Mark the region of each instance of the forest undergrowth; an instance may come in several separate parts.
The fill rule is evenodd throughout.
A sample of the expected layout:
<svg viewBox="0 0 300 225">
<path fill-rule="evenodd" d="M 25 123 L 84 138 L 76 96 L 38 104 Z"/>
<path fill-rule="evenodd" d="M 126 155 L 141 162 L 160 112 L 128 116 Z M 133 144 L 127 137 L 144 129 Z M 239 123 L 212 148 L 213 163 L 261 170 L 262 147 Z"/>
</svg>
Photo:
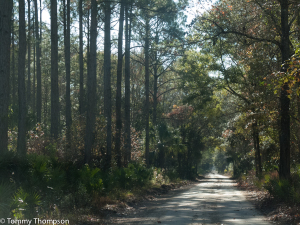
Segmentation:
<svg viewBox="0 0 300 225">
<path fill-rule="evenodd" d="M 125 207 L 126 207 L 126 202 L 139 201 L 148 196 L 163 193 L 179 185 L 183 185 L 187 182 L 181 181 L 174 171 L 151 167 L 147 168 L 143 163 L 133 162 L 126 167 L 119 168 L 113 167 L 108 170 L 100 169 L 95 160 L 93 165 L 83 164 L 62 159 L 53 154 L 48 153 L 50 155 L 33 153 L 29 154 L 25 157 L 19 157 L 14 152 L 10 152 L 0 159 L 0 173 L 1 178 L 0 189 L 0 217 L 7 218 L 23 219 L 23 220 L 35 218 L 69 220 L 71 225 L 75 223 L 79 220 L 90 220 L 94 215 L 100 217 Z"/>
<path fill-rule="evenodd" d="M 261 212 L 266 216 L 268 220 L 275 222 L 277 224 L 299 224 L 300 220 L 299 207 L 300 209 L 300 201 L 299 197 L 300 189 L 300 175 L 299 171 L 295 171 L 291 176 L 289 180 L 285 180 L 279 179 L 278 171 L 271 171 L 263 173 L 260 179 L 255 175 L 255 171 L 251 170 L 246 174 L 241 175 L 237 180 L 238 182 L 238 188 L 242 189 L 247 191 L 247 199 L 253 203 L 257 209 Z"/>
</svg>

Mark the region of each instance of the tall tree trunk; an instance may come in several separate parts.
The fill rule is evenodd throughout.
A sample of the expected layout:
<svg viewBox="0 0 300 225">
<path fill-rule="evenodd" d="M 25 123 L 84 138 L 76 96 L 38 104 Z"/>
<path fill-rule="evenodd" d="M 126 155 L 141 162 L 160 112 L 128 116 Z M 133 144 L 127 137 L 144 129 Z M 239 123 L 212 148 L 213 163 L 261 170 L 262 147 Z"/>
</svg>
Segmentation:
<svg viewBox="0 0 300 225">
<path fill-rule="evenodd" d="M 89 68 L 89 64 L 90 50 L 90 36 L 91 32 L 90 21 L 90 9 L 88 9 L 87 22 L 87 68 Z M 89 70 L 86 72 L 89 73 Z"/>
<path fill-rule="evenodd" d="M 66 117 L 66 136 L 68 144 L 68 146 L 70 145 L 71 137 L 71 126 L 72 122 L 71 109 L 70 87 L 70 0 L 67 0 L 67 4 L 63 4 L 65 5 L 67 9 L 67 13 L 65 9 L 64 10 L 64 32 L 65 38 L 64 36 L 65 46 L 65 58 L 66 78 L 66 109 L 65 113 Z"/>
<path fill-rule="evenodd" d="M 82 4 L 83 4 L 82 0 L 79 0 L 79 57 L 80 75 L 80 83 L 79 102 L 79 111 L 80 115 L 83 115 L 84 113 L 84 87 L 83 82 L 84 84 L 83 65 L 83 13 Z"/>
<path fill-rule="evenodd" d="M 145 108 L 144 106 L 145 113 L 144 111 L 145 119 L 146 138 L 145 145 L 145 155 L 146 165 L 149 166 L 149 147 L 150 143 L 149 130 L 149 111 L 150 107 L 149 98 L 149 79 L 150 75 L 149 70 L 149 48 L 150 30 L 149 19 L 147 15 L 146 18 L 146 28 L 145 47 L 144 51 L 145 55 L 145 97 L 146 95 L 145 104 Z"/>
<path fill-rule="evenodd" d="M 289 114 L 290 100 L 287 92 L 289 89 L 288 85 L 286 82 L 281 89 L 280 102 L 280 132 L 279 136 L 280 140 L 280 158 L 279 173 L 280 177 L 285 179 L 289 178 L 290 174 L 290 112 Z M 281 43 L 282 63 L 285 64 L 285 61 L 289 58 L 290 54 L 289 49 L 289 30 L 290 30 L 288 22 L 288 13 L 289 1 L 282 0 L 280 1 L 281 9 L 281 24 L 282 32 Z M 288 70 L 286 65 L 282 67 L 282 72 L 286 72 Z"/>
<path fill-rule="evenodd" d="M 154 65 L 154 84 L 152 85 L 154 85 L 153 89 L 154 87 L 153 96 L 153 115 L 152 122 L 153 120 L 153 125 L 156 125 L 157 121 L 157 111 L 158 97 L 157 99 L 158 93 L 158 81 L 157 70 L 156 66 L 158 65 Z"/>
<path fill-rule="evenodd" d="M 39 29 L 40 35 L 39 40 L 41 44 L 42 42 L 42 21 L 43 23 L 42 18 L 42 6 L 41 8 L 42 4 L 42 0 L 40 0 L 40 25 Z M 40 58 L 42 56 L 41 51 L 41 47 L 40 50 Z"/>
<path fill-rule="evenodd" d="M 26 101 L 25 78 L 25 71 L 26 49 L 26 36 L 25 13 L 25 0 L 19 0 L 19 44 L 18 67 L 18 99 L 19 103 L 18 120 L 18 133 L 17 148 L 18 154 L 23 156 L 26 155 L 26 116 L 27 112 Z"/>
<path fill-rule="evenodd" d="M 40 123 L 41 121 L 42 102 L 42 97 L 41 78 L 41 67 L 40 60 L 41 56 L 40 45 L 39 31 L 38 16 L 38 9 L 37 0 L 34 0 L 35 8 L 35 25 L 36 43 L 36 72 L 37 84 L 36 103 L 37 122 Z"/>
<path fill-rule="evenodd" d="M 131 0 L 127 0 L 126 4 L 125 13 L 125 66 L 125 105 L 124 112 L 125 116 L 124 121 L 124 128 L 125 152 L 124 163 L 126 167 L 131 160 L 131 131 L 130 127 L 131 123 L 130 116 L 130 85 L 130 47 L 131 25 L 131 17 L 132 5 L 130 8 L 130 13 L 129 10 L 129 1 Z M 130 14 L 130 19 L 129 16 L 129 12 Z"/>
<path fill-rule="evenodd" d="M 27 81 L 27 102 L 28 106 L 31 106 L 31 72 L 30 68 L 31 60 L 31 19 L 30 4 L 30 0 L 26 1 L 28 2 L 28 42 L 27 40 L 28 48 L 28 54 L 27 52 L 28 57 L 27 72 L 28 72 Z"/>
<path fill-rule="evenodd" d="M 40 91 L 37 86 L 37 95 L 40 92 L 42 97 L 42 87 L 41 73 L 41 69 L 42 47 L 41 49 L 40 45 L 42 42 L 42 8 L 42 0 L 40 0 L 40 18 L 39 35 L 39 54 L 36 53 L 36 57 L 40 58 L 39 59 L 39 65 L 38 67 L 38 63 L 36 66 L 37 70 L 37 74 L 40 74 L 40 81 L 38 82 L 39 79 L 37 79 L 37 83 L 41 82 L 40 83 Z M 47 118 L 47 114 L 48 113 L 44 114 L 44 125 Z M 41 106 L 41 112 L 42 110 L 42 98 L 41 96 L 40 102 Z M 46 106 L 46 113 L 47 111 L 47 97 L 45 102 Z M 46 87 L 44 88 L 48 90 L 48 87 Z M 38 101 L 38 96 L 37 99 L 36 97 L 37 101 Z M 45 62 L 44 60 L 44 64 L 45 66 Z M 42 115 L 41 113 L 40 117 Z M 44 83 L 45 85 L 45 80 Z M 38 26 L 37 27 L 38 29 Z"/>
<path fill-rule="evenodd" d="M 55 0 L 51 0 L 51 128 L 50 130 L 52 138 L 56 140 L 58 139 L 59 127 L 59 98 L 58 77 L 58 37 L 57 16 L 57 1 Z"/>
<path fill-rule="evenodd" d="M 91 4 L 92 8 L 91 11 L 91 26 L 90 33 L 91 31 L 90 40 L 90 49 L 88 58 L 91 61 L 87 64 L 89 65 L 88 69 L 87 86 L 87 107 L 86 128 L 85 151 L 85 160 L 84 158 L 85 163 L 90 163 L 91 159 L 91 154 L 94 137 L 95 120 L 96 112 L 96 82 L 97 60 L 97 31 L 97 4 L 96 0 L 92 0 Z"/>
<path fill-rule="evenodd" d="M 297 97 L 297 119 L 300 120 L 300 97 L 298 94 Z M 300 139 L 298 138 L 296 142 L 297 142 L 296 144 L 298 148 L 299 153 L 300 151 Z M 298 127 L 297 132 L 298 136 L 300 133 L 300 125 L 298 122 L 297 126 L 298 124 L 297 129 Z M 297 88 L 300 88 L 300 84 L 298 81 Z"/>
<path fill-rule="evenodd" d="M 35 99 L 36 95 L 36 49 L 34 46 L 33 51 L 33 80 L 32 91 L 33 89 L 32 98 L 32 109 L 33 113 L 36 113 L 36 97 Z M 35 34 L 35 14 L 33 17 L 33 24 L 34 22 L 33 29 L 33 34 Z"/>
<path fill-rule="evenodd" d="M 105 18 L 104 39 L 104 108 L 105 112 L 104 112 L 106 119 L 107 124 L 106 125 L 107 135 L 106 140 L 107 144 L 106 149 L 106 164 L 105 168 L 108 169 L 111 165 L 111 155 L 112 157 L 111 148 L 111 104 L 111 51 L 110 29 L 111 10 L 111 7 L 110 2 L 105 2 Z"/>
<path fill-rule="evenodd" d="M 44 97 L 43 106 L 44 104 L 43 108 L 44 108 L 43 114 L 44 124 L 46 124 L 48 119 L 48 104 L 49 88 L 47 84 L 46 86 L 46 79 L 44 79 Z"/>
<path fill-rule="evenodd" d="M 14 11 L 13 9 L 12 15 L 13 18 L 11 26 L 12 34 L 12 105 L 14 110 L 15 110 L 16 104 L 16 82 L 15 65 L 15 37 L 14 20 Z"/>
<path fill-rule="evenodd" d="M 158 100 L 157 102 L 158 90 L 158 60 L 157 49 L 153 50 L 155 51 L 154 54 L 155 54 L 154 57 L 155 64 L 154 65 L 154 79 L 153 96 L 153 124 L 156 125 L 157 115 L 157 108 Z M 156 30 L 155 42 L 156 46 L 158 46 L 159 38 L 158 30 Z"/>
<path fill-rule="evenodd" d="M 255 153 L 255 160 L 256 176 L 259 177 L 260 177 L 262 173 L 261 156 L 260 151 L 259 134 L 257 124 L 257 122 L 255 121 L 252 126 L 253 137 Z"/>
<path fill-rule="evenodd" d="M 4 154 L 7 150 L 8 144 L 8 110 L 9 94 L 9 90 L 10 64 L 10 54 L 11 32 L 11 20 L 12 16 L 13 0 L 6 0 L 4 1 L 0 1 L 0 19 L 1 23 L 0 32 L 0 87 L 0 155 Z"/>
<path fill-rule="evenodd" d="M 126 0 L 122 0 L 121 3 L 120 11 L 119 26 L 118 47 L 118 55 L 117 76 L 117 84 L 116 105 L 116 140 L 115 145 L 116 159 L 117 165 L 120 169 L 121 165 L 121 157 L 122 159 L 121 150 L 121 138 L 122 124 L 121 105 L 122 101 L 121 100 L 122 96 L 121 92 L 122 86 L 122 68 L 123 56 L 122 51 L 123 37 L 123 31 L 124 11 L 124 1 Z"/>
</svg>

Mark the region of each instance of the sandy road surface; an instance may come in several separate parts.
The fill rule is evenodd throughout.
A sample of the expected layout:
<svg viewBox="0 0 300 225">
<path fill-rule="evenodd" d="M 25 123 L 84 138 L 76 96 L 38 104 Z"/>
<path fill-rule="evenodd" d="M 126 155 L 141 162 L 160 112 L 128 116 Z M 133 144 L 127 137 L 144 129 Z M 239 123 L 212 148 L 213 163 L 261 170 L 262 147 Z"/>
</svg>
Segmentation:
<svg viewBox="0 0 300 225">
<path fill-rule="evenodd" d="M 198 225 L 219 224 L 263 225 L 270 224 L 258 211 L 256 211 L 252 204 L 247 201 L 242 191 L 238 190 L 235 186 L 235 183 L 227 177 L 216 174 L 210 174 L 198 184 L 187 190 L 185 190 L 171 196 L 166 196 L 145 206 L 142 210 L 133 213 L 124 217 L 116 218 L 110 222 L 113 224 L 140 224 L 147 225 L 154 224 L 177 225 L 200 224 Z"/>
</svg>

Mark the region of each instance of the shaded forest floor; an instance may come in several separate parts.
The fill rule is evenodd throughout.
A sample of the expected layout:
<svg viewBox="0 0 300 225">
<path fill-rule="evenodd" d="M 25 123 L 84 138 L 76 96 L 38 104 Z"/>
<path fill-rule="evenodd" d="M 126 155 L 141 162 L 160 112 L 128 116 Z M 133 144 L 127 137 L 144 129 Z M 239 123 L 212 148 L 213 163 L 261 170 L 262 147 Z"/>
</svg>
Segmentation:
<svg viewBox="0 0 300 225">
<path fill-rule="evenodd" d="M 247 200 L 254 204 L 256 209 L 258 210 L 267 217 L 267 219 L 277 224 L 284 225 L 293 225 L 300 224 L 300 205 L 289 203 L 281 202 L 277 200 L 269 194 L 266 190 L 259 188 L 250 182 L 248 182 L 245 180 L 239 180 L 237 186 L 240 189 L 244 190 Z"/>
</svg>

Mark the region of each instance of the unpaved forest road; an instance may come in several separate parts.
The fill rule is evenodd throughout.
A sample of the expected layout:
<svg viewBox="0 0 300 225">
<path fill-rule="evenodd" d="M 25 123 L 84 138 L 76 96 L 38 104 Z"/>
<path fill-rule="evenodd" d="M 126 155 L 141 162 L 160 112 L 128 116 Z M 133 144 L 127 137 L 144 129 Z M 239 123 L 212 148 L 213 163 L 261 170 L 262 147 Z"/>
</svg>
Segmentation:
<svg viewBox="0 0 300 225">
<path fill-rule="evenodd" d="M 238 190 L 235 186 L 235 182 L 227 177 L 216 174 L 209 174 L 196 185 L 189 189 L 181 192 L 172 196 L 158 198 L 157 201 L 149 205 L 145 205 L 144 210 L 132 213 L 124 217 L 114 218 L 110 224 L 141 224 L 145 225 L 152 224 L 159 224 L 184 225 L 193 224 L 197 225 L 220 224 L 259 225 L 272 224 L 264 219 L 266 218 L 258 212 L 251 203 L 247 201 L 242 191 Z"/>
</svg>

